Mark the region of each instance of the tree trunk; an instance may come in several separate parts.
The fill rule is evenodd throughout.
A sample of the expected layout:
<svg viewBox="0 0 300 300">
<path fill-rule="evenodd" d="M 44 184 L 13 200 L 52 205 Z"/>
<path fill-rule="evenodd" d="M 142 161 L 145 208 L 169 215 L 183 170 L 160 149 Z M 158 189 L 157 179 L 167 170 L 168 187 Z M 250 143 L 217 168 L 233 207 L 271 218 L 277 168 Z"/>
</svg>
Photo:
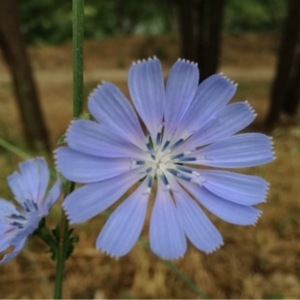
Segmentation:
<svg viewBox="0 0 300 300">
<path fill-rule="evenodd" d="M 288 3 L 288 12 L 283 29 L 283 31 L 279 51 L 276 71 L 271 90 L 270 108 L 266 119 L 265 124 L 268 129 L 272 129 L 279 120 L 280 114 L 284 109 L 285 101 L 291 101 L 287 97 L 289 89 L 289 86 L 294 86 L 291 84 L 292 76 L 292 68 L 296 58 L 297 42 L 299 45 L 300 33 L 300 0 L 290 0 Z"/>
<path fill-rule="evenodd" d="M 179 27 L 181 42 L 181 55 L 185 58 L 198 62 L 201 81 L 216 72 L 219 64 L 221 40 L 221 33 L 225 4 L 225 0 L 177 0 L 177 5 L 179 21 Z"/>
<path fill-rule="evenodd" d="M 197 16 L 196 23 L 193 25 L 196 27 L 195 46 L 194 52 L 195 54 L 195 59 L 198 63 L 200 74 L 200 82 L 207 77 L 206 72 L 208 62 L 207 61 L 207 52 L 209 51 L 208 46 L 208 39 L 209 31 L 208 27 L 209 13 L 208 14 L 210 3 L 206 0 L 197 0 Z"/>
<path fill-rule="evenodd" d="M 208 24 L 208 31 L 209 31 L 207 43 L 208 47 L 206 48 L 208 49 L 206 58 L 208 63 L 207 64 L 205 72 L 203 75 L 205 78 L 215 73 L 216 73 L 217 69 L 219 65 L 221 49 L 221 37 L 223 20 L 225 5 L 225 0 L 210 0 L 210 8 Z"/>
<path fill-rule="evenodd" d="M 195 42 L 194 35 L 195 31 L 194 24 L 195 23 L 193 1 L 191 0 L 177 0 L 177 7 L 179 24 L 180 40 L 181 50 L 181 54 L 182 58 L 187 59 L 193 61 L 195 60 Z"/>
<path fill-rule="evenodd" d="M 40 107 L 38 93 L 34 81 L 32 71 L 25 47 L 21 32 L 21 24 L 17 0 L 0 0 L 0 46 L 3 52 L 3 56 L 8 66 L 13 79 L 17 104 L 18 105 L 24 130 L 25 137 L 28 144 L 31 149 L 38 150 L 44 149 L 45 150 L 50 151 L 50 146 L 47 128 L 44 122 L 43 115 Z"/>
<path fill-rule="evenodd" d="M 296 116 L 298 110 L 300 94 L 300 48 L 294 61 L 293 67 L 293 71 L 291 73 L 288 87 L 286 96 L 283 104 L 282 111 L 288 115 L 292 117 Z"/>
</svg>

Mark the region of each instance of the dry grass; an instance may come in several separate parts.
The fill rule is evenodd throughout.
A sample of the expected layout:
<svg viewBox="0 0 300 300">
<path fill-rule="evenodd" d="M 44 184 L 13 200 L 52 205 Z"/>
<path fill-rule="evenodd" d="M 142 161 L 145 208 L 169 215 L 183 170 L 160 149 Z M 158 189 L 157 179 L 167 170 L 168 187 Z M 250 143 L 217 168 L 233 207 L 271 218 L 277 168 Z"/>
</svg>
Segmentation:
<svg viewBox="0 0 300 300">
<path fill-rule="evenodd" d="M 297 175 L 300 168 L 300 129 L 296 125 L 277 129 L 273 133 L 277 157 L 274 163 L 249 170 L 249 172 L 265 177 L 271 184 L 268 202 L 260 207 L 265 212 L 255 227 L 237 227 L 213 218 L 224 237 L 225 245 L 218 251 L 210 255 L 205 255 L 190 246 L 188 253 L 183 259 L 173 263 L 179 268 L 208 295 L 213 298 L 300 298 L 300 292 L 300 242 L 299 200 L 300 188 Z M 198 298 L 192 289 L 161 261 L 139 243 L 129 255 L 118 260 L 114 260 L 95 250 L 94 246 L 96 237 L 107 217 L 101 215 L 77 229 L 81 239 L 72 258 L 67 263 L 64 297 L 70 298 Z M 262 120 L 266 112 L 269 89 L 274 67 L 276 41 L 273 37 L 249 35 L 241 37 L 229 37 L 225 39 L 221 70 L 239 84 L 239 91 L 235 99 L 248 99 L 258 112 L 258 121 Z M 126 91 L 127 69 L 133 59 L 146 57 L 155 53 L 163 58 L 167 69 L 179 54 L 176 38 L 172 37 L 153 38 L 131 37 L 97 42 L 86 42 L 86 69 L 85 84 L 87 93 L 102 80 L 113 81 Z M 72 114 L 71 64 L 70 45 L 59 47 L 47 47 L 30 49 L 45 116 L 51 135 L 54 148 L 57 139 L 66 129 Z M 52 294 L 55 267 L 44 247 L 39 241 L 32 240 L 27 249 L 12 262 L 0 267 L 0 298 L 50 298 Z M 23 147 L 22 130 L 14 100 L 10 81 L 4 65 L 0 63 L 0 137 Z M 4 183 L 6 176 L 16 168 L 15 164 L 19 158 L 0 149 L 0 189 L 1 195 L 9 197 L 9 190 Z"/>
</svg>

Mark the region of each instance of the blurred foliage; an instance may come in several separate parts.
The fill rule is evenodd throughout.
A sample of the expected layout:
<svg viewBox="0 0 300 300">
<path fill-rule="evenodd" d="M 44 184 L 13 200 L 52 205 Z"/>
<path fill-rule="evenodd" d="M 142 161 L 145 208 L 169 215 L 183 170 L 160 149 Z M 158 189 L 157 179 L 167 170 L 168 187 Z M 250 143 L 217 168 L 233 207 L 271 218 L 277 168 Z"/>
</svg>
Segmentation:
<svg viewBox="0 0 300 300">
<path fill-rule="evenodd" d="M 31 44 L 51 43 L 59 43 L 71 38 L 72 32 L 72 12 L 71 10 L 72 2 L 68 0 L 45 0 L 41 1 L 37 0 L 21 0 L 19 3 L 22 20 L 23 30 L 26 41 Z"/>
<path fill-rule="evenodd" d="M 161 34 L 171 32 L 174 27 L 174 14 L 170 14 L 170 9 L 166 2 L 161 3 L 154 1 L 120 0 L 96 0 L 85 0 L 85 37 L 94 39 L 117 35 L 132 34 Z M 68 0 L 46 0 L 42 1 L 36 0 L 28 0 L 24 1 L 20 1 L 20 7 L 23 24 L 23 31 L 27 42 L 31 44 L 39 44 L 46 43 L 55 44 L 63 42 L 71 38 L 72 32 L 72 1 Z"/>
<path fill-rule="evenodd" d="M 111 36 L 129 34 L 163 34 L 173 32 L 177 30 L 177 20 L 175 0 L 166 0 L 162 1 L 154 0 L 145 1 L 133 0 L 85 0 L 85 38 L 96 39 Z M 54 44 L 61 43 L 70 39 L 72 32 L 72 0 L 20 0 L 20 7 L 23 23 L 23 31 L 27 42 L 31 44 Z M 237 0 L 227 0 L 225 15 L 224 29 L 229 32 L 236 33 L 247 31 L 272 31 L 278 32 L 285 14 L 287 0 L 249 0 L 245 1 Z"/>
<path fill-rule="evenodd" d="M 249 0 L 245 1 L 237 0 L 227 0 L 225 15 L 225 24 L 224 24 L 226 31 L 233 33 L 237 33 L 247 31 L 266 31 L 279 32 L 281 27 L 282 21 L 286 14 L 287 0 Z"/>
</svg>

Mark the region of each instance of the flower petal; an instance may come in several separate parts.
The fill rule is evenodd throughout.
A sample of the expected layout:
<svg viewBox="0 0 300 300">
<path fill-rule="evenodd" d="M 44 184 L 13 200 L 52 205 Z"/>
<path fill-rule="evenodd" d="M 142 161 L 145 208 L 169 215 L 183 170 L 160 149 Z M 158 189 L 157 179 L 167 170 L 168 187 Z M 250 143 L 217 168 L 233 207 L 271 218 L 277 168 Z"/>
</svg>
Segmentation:
<svg viewBox="0 0 300 300">
<path fill-rule="evenodd" d="M 37 198 L 38 190 L 38 186 L 39 178 L 37 165 L 34 160 L 28 160 L 19 164 L 20 172 L 21 177 L 23 181 L 23 186 L 26 187 L 26 191 L 29 192 L 29 199 L 35 199 Z"/>
<path fill-rule="evenodd" d="M 199 82 L 199 72 L 197 64 L 185 60 L 179 59 L 173 66 L 168 77 L 166 85 L 166 100 L 164 112 L 165 135 L 169 137 L 176 129 L 179 122 L 189 107 L 192 101 L 197 89 Z"/>
<path fill-rule="evenodd" d="M 23 248 L 26 242 L 27 238 L 27 237 L 21 240 L 13 246 L 15 246 L 15 247 L 13 251 L 5 255 L 4 256 L 0 262 L 0 264 L 3 264 L 11 260 L 18 255 Z"/>
<path fill-rule="evenodd" d="M 155 138 L 157 134 L 161 130 L 163 115 L 163 111 L 165 100 L 164 78 L 160 61 L 156 58 L 134 63 L 129 71 L 128 84 L 131 97 L 140 116 L 147 128 L 153 138 Z"/>
<path fill-rule="evenodd" d="M 1 224 L 1 230 L 0 228 L 1 233 L 0 242 L 0 252 L 4 251 L 9 248 L 12 244 L 12 241 L 17 233 L 17 230 L 7 223 L 8 224 Z"/>
<path fill-rule="evenodd" d="M 213 224 L 208 218 L 203 211 L 187 193 L 180 188 L 175 191 L 174 195 L 175 197 L 177 210 L 183 226 L 185 232 L 190 241 L 199 249 L 207 253 L 211 253 L 218 248 L 223 244 L 223 240 L 221 234 Z"/>
<path fill-rule="evenodd" d="M 131 143 L 128 139 L 127 133 L 124 129 L 124 137 L 116 136 L 114 129 L 107 126 L 101 125 L 96 122 L 88 120 L 77 120 L 72 122 L 72 123 L 68 130 L 67 137 L 67 141 L 69 146 L 75 151 L 95 156 L 110 157 L 131 157 L 134 155 L 140 156 L 141 150 Z M 143 148 L 146 148 L 145 144 Z"/>
<path fill-rule="evenodd" d="M 31 159 L 23 162 L 19 164 L 19 166 L 21 173 L 22 178 L 24 181 L 24 186 L 26 186 L 30 195 L 30 199 L 35 199 L 33 200 L 37 201 L 39 197 L 40 169 L 39 171 L 40 167 L 43 171 L 47 169 L 47 165 L 44 159 L 42 158 L 38 158 L 36 159 Z M 47 177 L 45 178 L 49 180 L 49 173 Z M 48 186 L 48 182 L 47 180 L 47 184 Z"/>
<path fill-rule="evenodd" d="M 9 185 L 14 195 L 16 200 L 23 206 L 24 201 L 31 198 L 26 182 L 24 182 L 24 178 L 23 177 L 19 172 L 16 171 L 7 177 L 8 186 Z"/>
<path fill-rule="evenodd" d="M 130 195 L 112 214 L 109 218 L 97 239 L 97 248 L 115 257 L 119 257 L 127 254 L 135 245 L 141 233 L 145 220 L 150 193 L 147 190 L 147 182 L 145 179 L 144 182 L 139 186 L 137 190 Z"/>
<path fill-rule="evenodd" d="M 67 179 L 75 182 L 84 183 L 88 183 L 95 182 L 107 179 L 118 175 L 127 171 L 131 169 L 131 163 L 130 159 L 126 158 L 118 158 L 110 159 L 102 157 L 97 157 L 80 153 L 73 150 L 67 147 L 61 147 L 56 150 L 56 158 L 57 166 L 59 170 L 63 175 Z"/>
<path fill-rule="evenodd" d="M 264 202 L 266 197 L 269 185 L 263 178 L 255 176 L 247 175 L 224 171 L 216 170 L 202 170 L 199 172 L 204 180 L 203 181 L 203 186 L 205 187 L 213 193 L 220 197 L 233 202 L 244 205 L 253 205 Z"/>
<path fill-rule="evenodd" d="M 114 203 L 136 182 L 144 176 L 135 171 L 131 171 L 100 182 L 89 184 L 79 188 L 66 197 L 63 203 L 64 208 L 68 217 L 72 224 L 77 224 L 82 223 L 90 219 L 105 210 Z"/>
<path fill-rule="evenodd" d="M 218 111 L 227 105 L 234 95 L 236 91 L 236 85 L 231 81 L 227 78 L 221 75 L 217 74 L 209 77 L 202 82 L 199 86 L 193 100 L 182 121 L 180 125 L 181 131 L 191 131 L 189 132 L 197 131 L 213 118 Z"/>
<path fill-rule="evenodd" d="M 207 189 L 196 184 L 185 181 L 181 181 L 182 185 L 185 186 L 188 191 L 204 206 L 211 212 L 223 220 L 230 223 L 243 226 L 248 225 L 254 225 L 257 221 L 261 214 L 261 211 L 251 206 L 242 205 L 223 199 L 212 193 Z"/>
<path fill-rule="evenodd" d="M 183 256 L 187 249 L 187 244 L 183 229 L 180 222 L 177 210 L 174 204 L 169 191 L 161 181 L 160 176 L 158 179 L 158 184 L 157 193 L 151 217 L 150 226 L 150 244 L 152 251 L 162 258 L 167 259 L 177 259 Z"/>
<path fill-rule="evenodd" d="M 48 165 L 46 161 L 43 157 L 39 157 L 35 159 L 39 169 L 39 183 L 38 196 L 36 199 L 37 203 L 38 203 L 43 200 L 45 196 L 47 191 L 50 178 L 50 174 Z"/>
<path fill-rule="evenodd" d="M 274 155 L 271 138 L 263 134 L 255 133 L 246 133 L 232 136 L 210 145 L 192 153 L 190 156 L 196 157 L 196 160 L 191 162 L 208 166 L 228 168 L 237 168 L 250 167 L 263 164 L 268 163 L 274 160 Z"/>
<path fill-rule="evenodd" d="M 49 212 L 50 208 L 57 202 L 60 196 L 62 189 L 62 185 L 60 180 L 58 178 L 57 180 L 49 192 L 43 203 L 40 209 L 41 213 L 42 216 L 46 216 Z"/>
<path fill-rule="evenodd" d="M 44 158 L 39 157 L 37 158 L 28 160 L 19 164 L 20 172 L 21 173 L 15 172 L 9 176 L 8 176 L 7 180 L 10 187 L 15 196 L 16 200 L 21 204 L 27 199 L 33 200 L 37 203 L 42 200 L 45 194 L 49 181 L 49 171 L 48 166 Z"/>
<path fill-rule="evenodd" d="M 186 149 L 192 149 L 212 143 L 228 137 L 234 134 L 243 129 L 247 126 L 252 123 L 256 116 L 252 108 L 248 102 L 238 102 L 226 106 L 217 113 L 214 118 L 209 121 L 205 126 L 198 131 L 193 134 L 187 142 L 182 145 Z"/>
<path fill-rule="evenodd" d="M 14 214 L 18 214 L 18 211 L 14 205 L 10 202 L 2 198 L 0 198 L 0 221 L 1 223 L 2 219 L 6 220 L 6 217 L 9 215 Z"/>
<path fill-rule="evenodd" d="M 113 84 L 105 82 L 94 91 L 91 95 L 88 104 L 89 110 L 91 113 L 100 124 L 103 123 L 108 125 L 113 128 L 115 132 L 122 136 L 126 133 L 127 139 L 137 145 L 144 140 L 144 135 L 136 114 L 129 102 L 119 88 Z"/>
</svg>

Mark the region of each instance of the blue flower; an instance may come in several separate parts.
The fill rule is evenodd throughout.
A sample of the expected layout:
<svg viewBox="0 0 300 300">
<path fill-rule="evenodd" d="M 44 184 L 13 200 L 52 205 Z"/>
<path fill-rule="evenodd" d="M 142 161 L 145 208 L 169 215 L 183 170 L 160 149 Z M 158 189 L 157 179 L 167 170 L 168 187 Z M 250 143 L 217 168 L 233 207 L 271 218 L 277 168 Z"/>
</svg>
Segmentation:
<svg viewBox="0 0 300 300">
<path fill-rule="evenodd" d="M 122 198 L 124 200 L 111 215 L 97 239 L 97 248 L 115 257 L 123 256 L 131 250 L 140 236 L 146 218 L 148 206 L 152 206 L 149 234 L 151 250 L 162 258 L 175 259 L 183 256 L 187 250 L 187 238 L 198 248 L 209 254 L 223 244 L 222 236 L 203 211 L 202 207 L 229 223 L 240 225 L 250 225 L 256 222 L 261 213 L 254 205 L 265 201 L 268 184 L 263 178 L 210 168 L 241 168 L 255 166 L 271 162 L 274 158 L 271 139 L 265 135 L 257 133 L 247 133 L 235 134 L 252 122 L 256 115 L 248 102 L 229 103 L 236 91 L 236 85 L 222 75 L 213 75 L 199 85 L 199 72 L 196 64 L 183 60 L 178 60 L 171 70 L 165 86 L 160 61 L 155 58 L 133 64 L 129 72 L 128 84 L 133 106 L 115 85 L 105 82 L 94 91 L 89 99 L 88 108 L 95 120 L 77 120 L 72 123 L 67 133 L 68 147 L 61 147 L 56 151 L 58 169 L 67 179 L 84 184 L 67 197 L 63 204 L 71 223 L 76 224 L 84 222 L 102 212 Z"/>
<path fill-rule="evenodd" d="M 2 264 L 9 261 L 19 254 L 24 246 L 29 235 L 33 233 L 38 227 L 40 220 L 48 214 L 50 209 L 60 196 L 61 190 L 61 184 L 58 179 L 47 195 L 46 194 L 49 181 L 49 171 L 48 166 L 44 158 L 36 158 L 25 161 L 19 164 L 20 172 L 15 172 L 7 178 L 10 187 L 20 207 L 17 207 L 7 200 L 0 198 L 0 252 L 7 251 L 10 247 L 14 247 L 13 251 L 5 255 L 0 262 Z"/>
</svg>

